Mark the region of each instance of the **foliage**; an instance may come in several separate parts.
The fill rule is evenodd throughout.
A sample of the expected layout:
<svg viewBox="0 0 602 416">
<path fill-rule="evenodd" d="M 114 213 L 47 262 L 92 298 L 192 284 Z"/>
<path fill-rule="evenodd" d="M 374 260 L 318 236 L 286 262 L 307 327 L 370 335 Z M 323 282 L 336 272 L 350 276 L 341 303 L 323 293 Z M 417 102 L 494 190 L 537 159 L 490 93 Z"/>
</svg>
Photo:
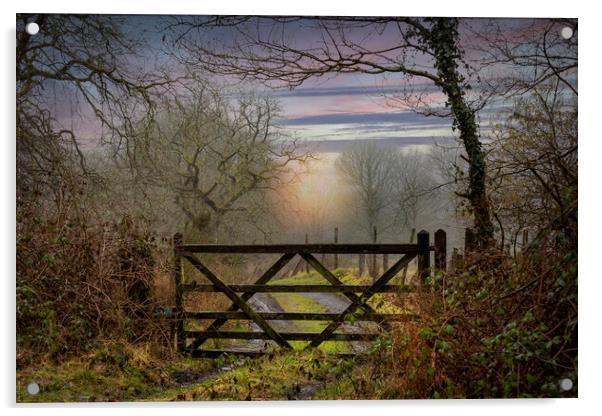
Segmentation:
<svg viewBox="0 0 602 416">
<path fill-rule="evenodd" d="M 124 339 L 132 341 L 152 338 L 161 343 L 168 331 L 160 318 L 152 316 L 159 305 L 151 293 L 159 267 L 152 258 L 158 252 L 146 234 L 135 227 L 121 224 L 103 224 L 94 226 L 90 219 L 83 216 L 67 215 L 56 218 L 40 216 L 33 205 L 21 205 L 17 214 L 17 254 L 16 305 L 18 366 L 25 365 L 35 357 L 47 355 L 54 359 L 87 351 L 104 339 Z"/>
<path fill-rule="evenodd" d="M 576 253 L 563 246 L 559 255 L 549 249 L 515 259 L 495 251 L 472 254 L 464 269 L 448 275 L 422 292 L 418 292 L 410 302 L 419 310 L 419 320 L 398 325 L 390 335 L 374 345 L 371 358 L 364 369 L 353 370 L 342 383 L 348 384 L 350 397 L 360 398 L 463 398 L 536 397 L 577 397 L 577 284 Z M 573 389 L 562 392 L 558 383 L 566 377 L 573 382 Z"/>
<path fill-rule="evenodd" d="M 60 363 L 38 362 L 36 366 L 17 370 L 17 402 L 57 402 L 130 401 L 160 394 L 166 389 L 179 387 L 182 376 L 186 375 L 192 378 L 215 371 L 215 363 L 207 359 L 185 360 L 173 357 L 161 358 L 152 353 L 152 345 L 146 344 L 135 346 L 126 343 L 109 341 L 84 354 L 64 360 Z M 36 383 L 41 387 L 38 395 L 27 395 L 26 388 L 28 383 Z"/>
<path fill-rule="evenodd" d="M 577 122 L 578 116 L 576 99 L 560 89 L 562 84 L 558 81 L 534 88 L 530 95 L 516 99 L 507 119 L 497 126 L 489 157 L 491 170 L 490 175 L 492 184 L 490 197 L 494 203 L 502 246 L 508 242 L 516 249 L 519 234 L 524 230 L 531 231 L 536 244 L 540 244 L 544 237 L 553 238 L 553 234 L 562 233 L 576 251 L 577 244 L 578 174 L 577 148 L 578 136 Z"/>
</svg>

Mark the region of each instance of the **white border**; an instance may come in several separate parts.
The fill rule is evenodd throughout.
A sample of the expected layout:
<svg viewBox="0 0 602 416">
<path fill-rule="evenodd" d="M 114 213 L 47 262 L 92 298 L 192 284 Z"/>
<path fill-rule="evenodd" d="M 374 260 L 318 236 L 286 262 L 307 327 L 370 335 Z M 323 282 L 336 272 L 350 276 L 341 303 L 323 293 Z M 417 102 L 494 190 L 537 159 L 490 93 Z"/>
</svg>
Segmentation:
<svg viewBox="0 0 602 416">
<path fill-rule="evenodd" d="M 99 2 L 26 0 L 2 5 L 3 40 L 1 57 L 3 62 L 1 123 L 5 135 L 1 138 L 0 165 L 3 182 L 2 248 L 0 262 L 4 267 L 3 280 L 3 317 L 5 321 L 5 341 L 0 343 L 2 354 L 2 402 L 10 414 L 36 411 L 48 414 L 81 414 L 83 409 L 72 406 L 46 406 L 14 407 L 14 353 L 15 317 L 14 276 L 15 270 L 14 219 L 15 107 L 14 100 L 15 12 L 161 14 L 232 14 L 381 15 L 493 17 L 579 17 L 580 57 L 579 80 L 580 88 L 580 176 L 579 307 L 579 398 L 571 400 L 493 400 L 465 401 L 343 402 L 199 403 L 176 403 L 153 405 L 84 405 L 86 414 L 125 414 L 137 410 L 148 415 L 164 415 L 169 406 L 180 412 L 201 412 L 208 415 L 221 414 L 267 415 L 278 414 L 305 415 L 309 412 L 331 412 L 339 410 L 351 415 L 362 415 L 374 408 L 381 414 L 421 413 L 458 414 L 464 416 L 474 414 L 508 415 L 517 411 L 525 411 L 550 414 L 589 414 L 601 408 L 600 352 L 602 348 L 599 319 L 602 315 L 596 304 L 602 294 L 600 268 L 597 255 L 599 240 L 595 236 L 600 230 L 599 209 L 602 199 L 598 197 L 602 148 L 600 103 L 602 96 L 599 74 L 602 63 L 600 59 L 600 25 L 602 16 L 595 9 L 594 2 L 582 3 L 562 1 L 528 2 L 521 0 L 505 0 L 501 2 L 481 2 L 465 0 L 411 1 L 407 0 L 356 2 L 349 0 L 305 0 L 293 3 L 281 1 L 223 1 L 210 4 L 200 1 L 171 0 L 139 3 L 120 0 L 104 0 Z"/>
</svg>

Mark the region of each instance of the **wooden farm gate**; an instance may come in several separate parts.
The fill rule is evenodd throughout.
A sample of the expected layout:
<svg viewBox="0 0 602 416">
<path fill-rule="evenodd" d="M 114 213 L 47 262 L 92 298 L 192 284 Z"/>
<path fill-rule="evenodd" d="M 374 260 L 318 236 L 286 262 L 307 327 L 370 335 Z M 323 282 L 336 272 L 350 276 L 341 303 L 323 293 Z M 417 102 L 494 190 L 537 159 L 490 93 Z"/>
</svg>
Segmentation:
<svg viewBox="0 0 602 416">
<path fill-rule="evenodd" d="M 371 321 L 381 323 L 386 329 L 389 321 L 408 319 L 408 314 L 387 314 L 377 313 L 366 302 L 376 293 L 411 291 L 412 287 L 387 284 L 416 257 L 418 261 L 418 277 L 424 280 L 430 273 L 430 252 L 435 251 L 435 268 L 444 270 L 446 262 L 446 237 L 443 229 L 435 232 L 435 246 L 429 245 L 429 232 L 423 231 L 417 233 L 417 244 L 310 244 L 262 245 L 217 245 L 183 244 L 181 234 L 174 236 L 175 267 L 174 276 L 176 289 L 173 331 L 174 345 L 179 352 L 196 357 L 217 355 L 228 352 L 238 354 L 242 351 L 209 350 L 199 348 L 209 339 L 253 339 L 272 340 L 285 349 L 292 348 L 288 341 L 310 341 L 307 347 L 316 347 L 325 341 L 361 341 L 373 339 L 379 334 L 353 333 L 334 333 L 344 321 Z M 351 302 L 341 313 L 267 312 L 257 312 L 247 303 L 255 293 L 341 293 Z M 394 254 L 403 256 L 369 285 L 345 285 L 313 255 L 318 254 Z M 260 276 L 254 284 L 227 284 L 197 258 L 196 253 L 282 254 L 280 258 Z M 280 285 L 267 283 L 297 254 L 328 281 L 331 285 Z M 182 304 L 185 292 L 221 292 L 231 300 L 232 304 L 226 311 L 196 312 L 186 311 Z M 320 333 L 290 332 L 278 332 L 268 322 L 274 320 L 305 320 L 330 321 Z M 251 320 L 264 332 L 223 331 L 219 329 L 229 320 Z M 185 284 L 182 263 L 185 259 L 209 280 L 210 284 Z M 203 331 L 186 330 L 186 320 L 210 319 L 214 321 Z M 262 352 L 244 352 L 248 355 L 256 355 Z"/>
</svg>

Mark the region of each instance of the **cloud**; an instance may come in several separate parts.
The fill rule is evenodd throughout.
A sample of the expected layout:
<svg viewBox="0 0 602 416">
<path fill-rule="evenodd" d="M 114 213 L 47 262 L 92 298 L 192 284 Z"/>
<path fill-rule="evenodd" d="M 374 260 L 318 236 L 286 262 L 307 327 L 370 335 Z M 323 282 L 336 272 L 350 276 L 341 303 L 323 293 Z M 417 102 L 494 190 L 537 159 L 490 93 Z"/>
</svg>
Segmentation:
<svg viewBox="0 0 602 416">
<path fill-rule="evenodd" d="M 371 125 L 388 123 L 403 124 L 425 124 L 437 126 L 450 125 L 452 119 L 437 117 L 429 117 L 408 111 L 402 112 L 355 113 L 342 113 L 313 115 L 284 119 L 279 120 L 279 124 L 289 126 L 321 125 L 322 124 L 356 124 Z"/>
<path fill-rule="evenodd" d="M 284 98 L 299 98 L 312 97 L 335 96 L 364 95 L 373 95 L 375 96 L 385 94 L 389 95 L 394 94 L 399 94 L 408 91 L 408 88 L 415 91 L 426 92 L 437 92 L 441 89 L 433 84 L 416 84 L 400 85 L 378 86 L 356 86 L 318 87 L 312 87 L 298 88 L 291 90 L 278 90 L 270 94 L 275 97 Z"/>
<path fill-rule="evenodd" d="M 317 140 L 305 143 L 305 146 L 318 153 L 339 153 L 352 146 L 364 143 L 376 143 L 383 146 L 397 147 L 401 148 L 404 147 L 420 145 L 431 145 L 436 143 L 453 144 L 456 140 L 453 136 L 431 137 L 412 136 L 404 137 L 398 137 L 386 137 L 363 139 Z"/>
</svg>

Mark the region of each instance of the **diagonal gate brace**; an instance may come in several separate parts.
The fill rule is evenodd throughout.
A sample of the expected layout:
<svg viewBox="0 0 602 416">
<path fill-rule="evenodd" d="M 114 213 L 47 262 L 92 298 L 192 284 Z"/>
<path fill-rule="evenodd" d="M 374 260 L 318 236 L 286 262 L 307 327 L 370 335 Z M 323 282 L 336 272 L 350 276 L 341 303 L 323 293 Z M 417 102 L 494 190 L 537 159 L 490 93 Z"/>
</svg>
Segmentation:
<svg viewBox="0 0 602 416">
<path fill-rule="evenodd" d="M 263 275 L 256 280 L 255 284 L 266 284 L 296 255 L 293 253 L 286 253 L 279 258 Z M 207 327 L 206 331 L 216 331 L 224 325 L 229 319 L 216 319 Z M 203 343 L 210 338 L 202 335 L 196 338 L 191 346 L 192 349 L 198 349 Z M 254 296 L 256 292 L 245 292 L 240 296 L 242 300 L 247 301 Z M 240 307 L 234 303 L 226 311 L 237 311 Z"/>
<path fill-rule="evenodd" d="M 369 287 L 361 296 L 356 296 L 356 299 L 336 318 L 318 335 L 311 341 L 308 347 L 316 347 L 331 337 L 334 332 L 345 320 L 347 316 L 353 314 L 359 307 L 364 306 L 367 301 L 381 288 L 385 285 L 404 267 L 416 256 L 414 255 L 407 254 L 398 261 Z"/>
<path fill-rule="evenodd" d="M 273 340 L 281 346 L 285 348 L 292 349 L 291 345 L 278 333 L 256 312 L 249 306 L 247 302 L 237 295 L 228 285 L 223 282 L 208 269 L 205 265 L 200 262 L 196 256 L 188 252 L 183 252 L 181 256 L 185 258 L 204 275 L 228 297 L 236 305 L 268 335 Z"/>
</svg>

